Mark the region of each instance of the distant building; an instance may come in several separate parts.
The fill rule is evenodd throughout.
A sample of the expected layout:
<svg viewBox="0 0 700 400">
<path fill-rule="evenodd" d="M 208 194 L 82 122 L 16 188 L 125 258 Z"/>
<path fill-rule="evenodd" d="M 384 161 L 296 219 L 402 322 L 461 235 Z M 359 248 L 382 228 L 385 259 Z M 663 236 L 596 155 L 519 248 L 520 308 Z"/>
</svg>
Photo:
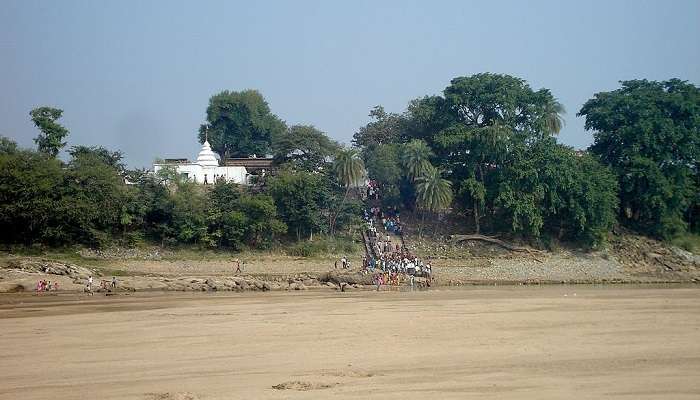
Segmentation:
<svg viewBox="0 0 700 400">
<path fill-rule="evenodd" d="M 244 167 L 250 175 L 265 177 L 265 176 L 274 175 L 277 169 L 273 162 L 273 158 L 271 157 L 260 158 L 253 155 L 252 157 L 244 158 L 229 158 L 225 160 L 225 165 L 232 167 Z"/>
<path fill-rule="evenodd" d="M 155 174 L 165 167 L 174 167 L 180 175 L 193 181 L 202 184 L 213 184 L 219 179 L 239 184 L 248 184 L 248 171 L 244 165 L 228 165 L 220 166 L 218 156 L 212 151 L 209 142 L 205 141 L 197 157 L 196 161 L 192 162 L 187 159 L 166 159 L 162 162 L 153 164 Z"/>
</svg>

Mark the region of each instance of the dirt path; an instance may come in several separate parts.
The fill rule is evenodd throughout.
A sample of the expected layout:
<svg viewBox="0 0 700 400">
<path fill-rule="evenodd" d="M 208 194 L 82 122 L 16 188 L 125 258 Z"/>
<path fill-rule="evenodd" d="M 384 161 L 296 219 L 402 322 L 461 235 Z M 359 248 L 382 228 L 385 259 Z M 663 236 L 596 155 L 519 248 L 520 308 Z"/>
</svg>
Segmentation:
<svg viewBox="0 0 700 400">
<path fill-rule="evenodd" d="M 89 298 L 71 295 L 40 298 L 24 295 L 0 295 L 0 340 L 4 351 L 0 363 L 0 399 L 273 399 L 380 398 L 385 399 L 470 398 L 505 399 L 618 398 L 697 399 L 700 395 L 700 290 L 696 288 L 655 289 L 575 287 L 559 286 L 534 288 L 518 287 L 491 289 L 484 288 L 396 293 L 343 293 L 315 292 L 295 294 L 139 294 L 130 296 Z"/>
</svg>

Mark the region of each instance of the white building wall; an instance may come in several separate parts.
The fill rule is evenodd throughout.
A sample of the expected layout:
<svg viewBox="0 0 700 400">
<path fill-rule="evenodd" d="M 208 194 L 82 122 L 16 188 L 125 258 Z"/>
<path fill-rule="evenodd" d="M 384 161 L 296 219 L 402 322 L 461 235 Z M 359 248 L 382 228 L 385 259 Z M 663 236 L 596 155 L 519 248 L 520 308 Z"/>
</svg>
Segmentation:
<svg viewBox="0 0 700 400">
<path fill-rule="evenodd" d="M 239 184 L 247 184 L 247 171 L 245 167 L 235 166 L 226 166 L 208 167 L 193 163 L 188 164 L 154 164 L 154 172 L 158 173 L 163 167 L 170 166 L 174 167 L 179 174 L 185 174 L 188 179 L 201 184 L 205 182 L 205 177 L 208 184 L 213 184 L 218 177 L 224 177 L 227 182 L 231 182 Z"/>
</svg>

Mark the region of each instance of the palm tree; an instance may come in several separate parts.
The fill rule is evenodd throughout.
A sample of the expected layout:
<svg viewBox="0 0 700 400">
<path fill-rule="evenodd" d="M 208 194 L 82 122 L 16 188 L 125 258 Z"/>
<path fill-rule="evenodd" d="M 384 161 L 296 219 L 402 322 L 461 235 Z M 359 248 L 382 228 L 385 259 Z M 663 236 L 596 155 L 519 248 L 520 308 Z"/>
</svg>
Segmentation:
<svg viewBox="0 0 700 400">
<path fill-rule="evenodd" d="M 333 170 L 338 180 L 346 189 L 343 199 L 339 207 L 331 217 L 330 225 L 331 235 L 335 233 L 335 223 L 338 215 L 347 199 L 350 190 L 352 186 L 359 186 L 366 175 L 364 164 L 356 149 L 341 149 L 336 155 L 333 165 Z"/>
<path fill-rule="evenodd" d="M 548 103 L 546 108 L 545 125 L 547 133 L 554 135 L 558 134 L 561 130 L 565 124 L 565 119 L 564 121 L 563 116 L 566 112 L 564 106 L 560 102 L 554 99 Z"/>
<path fill-rule="evenodd" d="M 426 211 L 433 212 L 438 212 L 447 209 L 452 202 L 453 194 L 451 187 L 451 182 L 442 178 L 441 171 L 431 166 L 423 175 L 416 178 L 416 201 L 418 205 L 423 211 L 421 226 L 419 230 L 419 236 L 422 236 L 422 232 Z"/>
<path fill-rule="evenodd" d="M 400 161 L 408 177 L 414 180 L 425 173 L 431 166 L 431 165 L 428 159 L 432 156 L 432 152 L 429 146 L 422 140 L 415 139 L 404 145 L 400 155 Z"/>
</svg>

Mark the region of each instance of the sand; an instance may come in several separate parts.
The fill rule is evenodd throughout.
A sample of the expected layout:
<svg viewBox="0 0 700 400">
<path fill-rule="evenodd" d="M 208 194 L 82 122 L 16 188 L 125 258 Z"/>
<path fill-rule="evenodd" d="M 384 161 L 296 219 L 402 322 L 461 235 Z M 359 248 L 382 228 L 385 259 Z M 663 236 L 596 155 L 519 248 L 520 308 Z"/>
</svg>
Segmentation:
<svg viewBox="0 0 700 400">
<path fill-rule="evenodd" d="M 188 293 L 143 293 L 108 297 L 71 294 L 39 297 L 27 294 L 0 295 L 0 399 L 394 399 L 600 399 L 700 399 L 700 287 L 653 288 L 573 286 L 517 287 L 444 289 L 419 292 Z"/>
</svg>

